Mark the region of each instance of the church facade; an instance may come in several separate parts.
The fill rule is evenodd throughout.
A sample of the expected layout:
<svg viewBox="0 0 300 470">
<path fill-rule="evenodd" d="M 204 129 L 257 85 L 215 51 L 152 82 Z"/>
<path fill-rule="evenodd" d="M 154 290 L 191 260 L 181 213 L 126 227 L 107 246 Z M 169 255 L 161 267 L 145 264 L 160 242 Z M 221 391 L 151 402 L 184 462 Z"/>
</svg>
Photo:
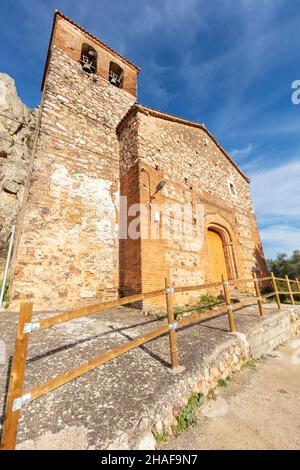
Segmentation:
<svg viewBox="0 0 300 470">
<path fill-rule="evenodd" d="M 70 308 L 86 303 L 109 300 L 126 295 L 164 288 L 165 277 L 169 276 L 175 286 L 194 285 L 220 281 L 222 275 L 230 279 L 251 277 L 252 272 L 265 276 L 266 267 L 249 189 L 248 179 L 203 124 L 190 121 L 137 104 L 137 83 L 139 68 L 61 13 L 56 11 L 42 86 L 43 90 L 27 194 L 19 219 L 10 291 L 13 305 L 25 299 L 33 299 L 35 309 L 51 309 Z M 196 301 L 199 291 L 188 294 L 177 294 L 176 303 L 182 305 Z M 163 306 L 165 300 L 158 298 L 142 307 L 146 310 Z"/>
</svg>

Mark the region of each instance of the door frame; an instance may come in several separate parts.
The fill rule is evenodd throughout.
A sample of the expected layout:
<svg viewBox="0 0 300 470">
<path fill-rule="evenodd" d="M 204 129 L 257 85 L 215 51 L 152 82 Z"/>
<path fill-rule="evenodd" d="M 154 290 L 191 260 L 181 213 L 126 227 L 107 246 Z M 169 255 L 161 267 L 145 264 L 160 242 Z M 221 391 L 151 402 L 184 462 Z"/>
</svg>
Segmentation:
<svg viewBox="0 0 300 470">
<path fill-rule="evenodd" d="M 231 236 L 228 230 L 223 226 L 219 224 L 215 223 L 210 223 L 207 228 L 207 232 L 210 230 L 216 232 L 220 236 L 222 241 L 225 259 L 226 266 L 229 280 L 234 279 L 238 277 L 236 266 L 234 251 L 234 244 L 232 240 Z"/>
</svg>

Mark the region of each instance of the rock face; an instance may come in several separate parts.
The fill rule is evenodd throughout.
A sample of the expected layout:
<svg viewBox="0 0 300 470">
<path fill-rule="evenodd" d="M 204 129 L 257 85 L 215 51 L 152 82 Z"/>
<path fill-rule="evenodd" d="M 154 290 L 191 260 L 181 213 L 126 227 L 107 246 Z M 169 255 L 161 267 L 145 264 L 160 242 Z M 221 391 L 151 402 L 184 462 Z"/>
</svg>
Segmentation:
<svg viewBox="0 0 300 470">
<path fill-rule="evenodd" d="M 12 227 L 16 222 L 24 195 L 27 178 L 28 174 L 31 150 L 33 145 L 33 137 L 35 129 L 37 112 L 29 109 L 22 102 L 18 96 L 16 89 L 14 80 L 5 73 L 0 73 L 0 272 L 1 272 L 6 254 L 7 246 L 7 241 Z"/>
</svg>

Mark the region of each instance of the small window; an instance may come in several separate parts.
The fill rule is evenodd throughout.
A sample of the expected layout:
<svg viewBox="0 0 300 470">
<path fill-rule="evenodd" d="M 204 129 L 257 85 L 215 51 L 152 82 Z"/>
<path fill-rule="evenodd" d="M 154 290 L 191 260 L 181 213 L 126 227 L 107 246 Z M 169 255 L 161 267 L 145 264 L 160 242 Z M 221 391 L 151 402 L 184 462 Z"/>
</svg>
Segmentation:
<svg viewBox="0 0 300 470">
<path fill-rule="evenodd" d="M 123 70 L 119 65 L 113 62 L 110 62 L 109 75 L 109 82 L 113 85 L 122 89 L 123 85 L 124 72 Z"/>
<path fill-rule="evenodd" d="M 97 69 L 97 53 L 95 49 L 91 46 L 89 44 L 83 43 L 81 53 L 81 57 L 80 61 L 82 65 L 82 68 L 85 72 L 90 73 L 96 73 Z"/>
</svg>

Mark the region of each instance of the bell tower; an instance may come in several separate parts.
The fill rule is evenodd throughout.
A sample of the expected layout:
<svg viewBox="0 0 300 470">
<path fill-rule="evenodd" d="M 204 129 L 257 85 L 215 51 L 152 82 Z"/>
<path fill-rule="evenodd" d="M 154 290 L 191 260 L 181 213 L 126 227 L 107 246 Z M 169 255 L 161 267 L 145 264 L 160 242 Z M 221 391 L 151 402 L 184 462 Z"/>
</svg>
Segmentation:
<svg viewBox="0 0 300 470">
<path fill-rule="evenodd" d="M 77 62 L 81 63 L 83 71 L 89 74 L 94 74 L 103 78 L 115 86 L 124 90 L 136 98 L 137 94 L 137 76 L 139 72 L 139 68 L 130 61 L 116 52 L 109 46 L 64 15 L 57 10 L 55 13 L 51 36 L 43 80 L 43 87 L 51 61 L 51 57 L 54 49 L 58 49 L 72 59 Z"/>
<path fill-rule="evenodd" d="M 119 201 L 119 144 L 116 132 L 117 125 L 136 101 L 138 67 L 61 13 L 56 11 L 54 19 L 42 86 L 43 91 L 36 142 L 27 194 L 21 217 L 14 256 L 11 295 L 13 304 L 24 299 L 32 299 L 36 309 L 71 307 L 81 302 L 100 301 L 117 297 L 119 282 L 119 243 L 118 239 Z"/>
</svg>

